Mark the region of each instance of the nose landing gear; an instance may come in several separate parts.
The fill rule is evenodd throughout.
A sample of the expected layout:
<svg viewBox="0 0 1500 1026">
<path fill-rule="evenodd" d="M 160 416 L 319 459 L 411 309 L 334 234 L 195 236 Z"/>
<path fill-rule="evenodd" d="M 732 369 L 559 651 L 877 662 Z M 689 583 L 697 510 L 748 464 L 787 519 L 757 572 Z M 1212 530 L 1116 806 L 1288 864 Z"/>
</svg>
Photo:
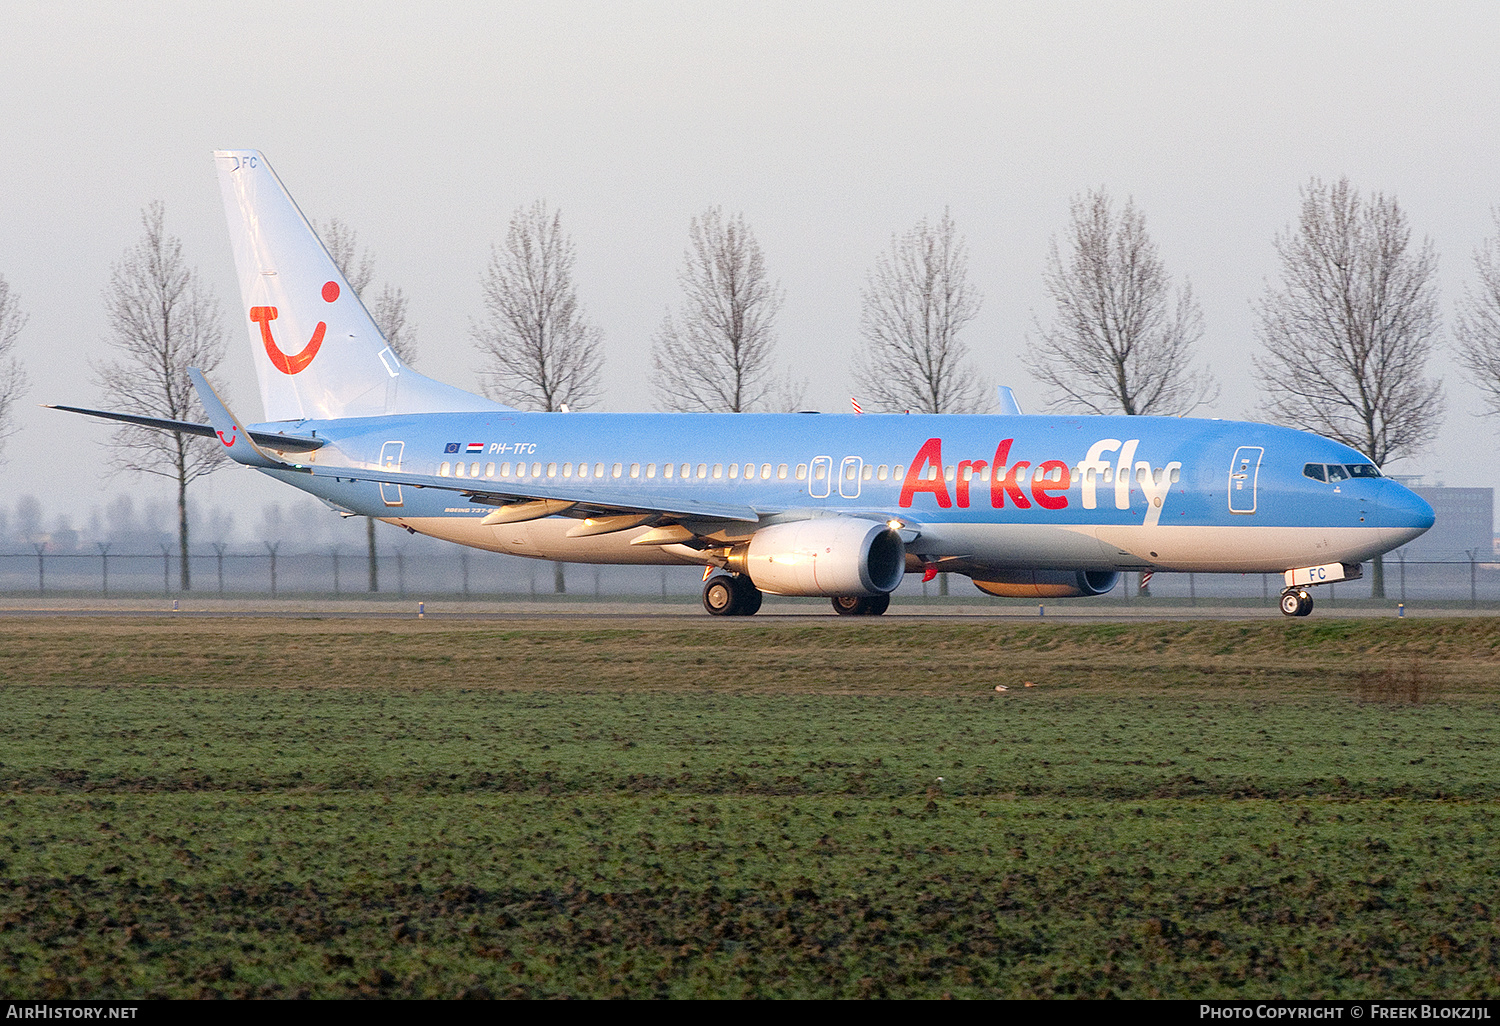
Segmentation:
<svg viewBox="0 0 1500 1026">
<path fill-rule="evenodd" d="M 1304 589 L 1288 589 L 1282 593 L 1280 600 L 1280 608 L 1284 615 L 1303 617 L 1307 616 L 1312 612 L 1314 605 L 1311 595 Z"/>
<path fill-rule="evenodd" d="M 839 615 L 876 616 L 884 614 L 889 607 L 890 599 L 889 593 L 875 596 L 839 596 L 832 599 L 833 608 Z"/>
</svg>

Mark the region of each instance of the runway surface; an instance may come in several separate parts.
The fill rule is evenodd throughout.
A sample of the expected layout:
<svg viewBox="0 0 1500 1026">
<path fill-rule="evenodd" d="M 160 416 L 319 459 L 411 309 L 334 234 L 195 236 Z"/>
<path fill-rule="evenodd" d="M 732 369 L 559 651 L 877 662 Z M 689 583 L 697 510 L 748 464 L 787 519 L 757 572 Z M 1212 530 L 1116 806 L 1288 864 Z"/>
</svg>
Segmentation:
<svg viewBox="0 0 1500 1026">
<path fill-rule="evenodd" d="M 187 596 L 176 598 L 0 597 L 0 617 L 80 616 L 326 618 L 471 621 L 546 620 L 700 620 L 706 623 L 751 624 L 775 620 L 818 618 L 837 622 L 868 623 L 870 618 L 837 616 L 826 601 L 769 599 L 755 617 L 711 618 L 696 601 L 647 601 L 612 599 L 574 599 L 501 601 L 446 599 L 423 601 L 392 599 L 226 598 Z M 1142 602 L 1077 605 L 1062 601 L 1035 605 L 913 602 L 893 604 L 883 619 L 1014 621 L 1024 619 L 1066 623 L 1177 621 L 1253 621 L 1285 619 L 1274 606 L 1255 606 Z M 1310 619 L 1337 619 L 1489 617 L 1500 613 L 1492 604 L 1473 609 L 1434 604 L 1408 604 L 1403 613 L 1392 605 L 1324 603 L 1317 606 Z"/>
</svg>

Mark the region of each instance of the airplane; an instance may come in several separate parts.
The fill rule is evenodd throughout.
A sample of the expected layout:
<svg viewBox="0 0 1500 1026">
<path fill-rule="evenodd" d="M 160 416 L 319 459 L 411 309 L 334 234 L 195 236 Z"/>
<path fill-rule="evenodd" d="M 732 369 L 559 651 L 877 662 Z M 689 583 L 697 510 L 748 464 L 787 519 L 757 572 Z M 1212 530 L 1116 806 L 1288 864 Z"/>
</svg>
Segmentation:
<svg viewBox="0 0 1500 1026">
<path fill-rule="evenodd" d="M 253 352 L 266 420 L 249 425 L 235 415 L 199 371 L 190 372 L 209 425 L 66 407 L 60 409 L 219 439 L 234 461 L 314 495 L 341 514 L 374 517 L 414 533 L 501 553 L 558 562 L 704 566 L 703 606 L 714 616 L 751 615 L 766 594 L 827 597 L 841 615 L 882 615 L 906 573 L 960 573 L 989 595 L 1048 599 L 1106 594 L 1125 572 L 1281 573 L 1281 611 L 1291 617 L 1311 613 L 1311 586 L 1361 577 L 1363 562 L 1412 540 L 1434 524 L 1433 508 L 1351 447 L 1307 432 L 1265 424 L 1189 418 L 1022 415 L 1008 388 L 999 392 L 1003 413 L 990 415 L 525 413 L 419 374 L 397 357 L 264 156 L 253 149 L 214 152 L 244 304 L 238 310 Z"/>
</svg>

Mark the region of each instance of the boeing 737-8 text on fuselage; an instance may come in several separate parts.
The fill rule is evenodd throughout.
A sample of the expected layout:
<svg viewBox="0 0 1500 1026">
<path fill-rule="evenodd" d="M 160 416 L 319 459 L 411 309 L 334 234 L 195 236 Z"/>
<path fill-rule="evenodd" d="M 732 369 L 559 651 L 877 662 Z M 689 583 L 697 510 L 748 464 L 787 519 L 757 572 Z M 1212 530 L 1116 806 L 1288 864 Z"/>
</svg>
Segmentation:
<svg viewBox="0 0 1500 1026">
<path fill-rule="evenodd" d="M 1052 598 L 1111 591 L 1123 570 L 1285 574 L 1284 613 L 1306 616 L 1311 585 L 1358 576 L 1362 562 L 1414 539 L 1434 523 L 1431 507 L 1350 447 L 1306 432 L 1254 423 L 1151 417 L 885 415 L 523 413 L 418 374 L 397 358 L 264 157 L 254 150 L 215 153 L 241 288 L 241 316 L 253 351 L 266 420 L 249 426 L 235 417 L 200 373 L 193 375 L 211 424 L 202 425 L 77 410 L 148 426 L 214 436 L 235 460 L 319 497 L 331 507 L 457 543 L 514 555 L 584 563 L 691 564 L 705 566 L 704 604 L 715 615 L 748 614 L 759 608 L 762 594 L 827 596 L 842 613 L 879 614 L 905 573 L 957 572 L 991 595 Z"/>
</svg>

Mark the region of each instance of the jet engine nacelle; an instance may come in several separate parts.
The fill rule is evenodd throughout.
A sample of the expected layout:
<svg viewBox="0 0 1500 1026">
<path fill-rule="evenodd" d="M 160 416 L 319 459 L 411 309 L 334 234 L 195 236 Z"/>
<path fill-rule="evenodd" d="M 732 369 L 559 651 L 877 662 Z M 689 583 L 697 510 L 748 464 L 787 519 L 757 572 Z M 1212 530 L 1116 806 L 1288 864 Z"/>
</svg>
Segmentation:
<svg viewBox="0 0 1500 1026">
<path fill-rule="evenodd" d="M 1040 569 L 995 574 L 993 580 L 981 581 L 976 579 L 974 583 L 982 592 L 1001 597 L 1050 598 L 1078 597 L 1104 594 L 1112 590 L 1118 582 L 1119 574 L 1113 571 L 1046 570 Z"/>
<path fill-rule="evenodd" d="M 749 575 L 758 589 L 774 594 L 794 596 L 872 596 L 890 593 L 900 584 L 905 570 L 905 547 L 898 533 L 883 523 L 850 517 L 829 517 L 770 526 L 756 532 L 748 544 L 731 558 L 729 568 Z"/>
</svg>

